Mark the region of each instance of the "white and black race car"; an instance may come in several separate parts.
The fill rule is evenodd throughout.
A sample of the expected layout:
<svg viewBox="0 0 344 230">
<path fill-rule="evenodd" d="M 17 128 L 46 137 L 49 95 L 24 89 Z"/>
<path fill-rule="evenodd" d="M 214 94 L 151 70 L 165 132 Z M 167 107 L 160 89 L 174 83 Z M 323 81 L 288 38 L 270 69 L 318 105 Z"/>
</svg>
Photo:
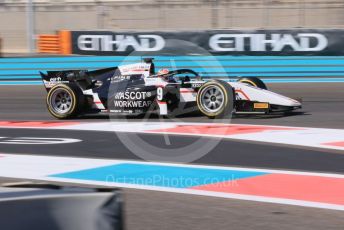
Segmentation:
<svg viewBox="0 0 344 230">
<path fill-rule="evenodd" d="M 198 73 L 190 69 L 164 70 L 155 73 L 153 59 L 147 58 L 140 63 L 125 65 L 92 71 L 79 70 L 57 71 L 49 71 L 45 74 L 40 72 L 43 82 L 48 93 L 46 101 L 49 112 L 58 119 L 66 119 L 89 113 L 106 112 L 116 115 L 134 116 L 154 112 L 164 116 L 174 115 L 178 112 L 190 112 L 195 109 L 210 118 L 225 118 L 234 113 L 257 114 L 270 114 L 268 113 L 291 111 L 302 107 L 299 101 L 268 91 L 266 86 L 259 78 L 253 77 L 240 78 L 236 81 L 229 82 L 215 79 L 206 80 L 201 78 Z"/>
</svg>

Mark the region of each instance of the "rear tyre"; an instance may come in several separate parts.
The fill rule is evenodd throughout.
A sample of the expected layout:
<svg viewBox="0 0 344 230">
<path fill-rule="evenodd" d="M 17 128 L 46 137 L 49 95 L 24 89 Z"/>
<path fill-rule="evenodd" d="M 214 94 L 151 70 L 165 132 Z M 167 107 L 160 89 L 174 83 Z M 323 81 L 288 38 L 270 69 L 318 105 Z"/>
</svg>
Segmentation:
<svg viewBox="0 0 344 230">
<path fill-rule="evenodd" d="M 206 83 L 199 89 L 197 96 L 197 104 L 198 108 L 201 112 L 203 114 L 209 118 L 214 119 L 218 119 L 231 118 L 234 103 L 233 88 L 226 82 L 219 80 L 214 80 Z"/>
<path fill-rule="evenodd" d="M 265 83 L 260 79 L 256 77 L 242 77 L 238 79 L 238 82 L 244 83 L 249 85 L 252 86 L 263 89 L 267 90 L 267 87 Z"/>
<path fill-rule="evenodd" d="M 85 103 L 85 98 L 81 90 L 78 86 L 73 83 L 66 84 L 60 84 L 53 87 L 48 93 L 46 100 L 48 110 L 55 118 L 62 119 L 68 119 L 73 118 L 80 114 L 80 113 L 84 107 Z"/>
</svg>

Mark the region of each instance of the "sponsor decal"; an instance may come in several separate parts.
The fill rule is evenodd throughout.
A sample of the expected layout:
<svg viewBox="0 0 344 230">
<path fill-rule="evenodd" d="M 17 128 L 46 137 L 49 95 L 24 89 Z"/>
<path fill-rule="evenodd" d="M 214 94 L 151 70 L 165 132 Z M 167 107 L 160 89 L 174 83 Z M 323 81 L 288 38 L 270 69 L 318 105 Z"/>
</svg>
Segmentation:
<svg viewBox="0 0 344 230">
<path fill-rule="evenodd" d="M 144 101 L 140 100 L 142 101 L 114 101 L 114 103 L 115 107 L 130 108 L 135 108 L 133 107 L 139 108 L 143 108 L 150 107 L 152 103 L 152 101 Z"/>
<path fill-rule="evenodd" d="M 254 109 L 268 109 L 269 107 L 269 103 L 254 103 Z"/>
<path fill-rule="evenodd" d="M 62 78 L 60 77 L 56 77 L 54 78 L 50 78 L 49 81 L 52 82 L 58 82 L 62 81 Z"/>
<path fill-rule="evenodd" d="M 114 113 L 119 113 L 123 111 L 121 110 L 116 110 L 118 109 L 114 110 L 109 110 L 109 112 Z"/>
<path fill-rule="evenodd" d="M 127 91 L 123 92 L 119 92 L 115 94 L 115 99 L 126 100 L 144 100 L 149 97 L 151 96 L 151 92 L 139 91 Z"/>
<path fill-rule="evenodd" d="M 55 85 L 61 83 L 69 83 L 69 81 L 63 81 L 61 77 L 53 77 L 55 78 L 50 78 L 49 81 L 45 80 L 43 80 L 44 84 L 46 88 L 51 88 Z"/>
<path fill-rule="evenodd" d="M 115 75 L 117 76 L 113 76 L 108 80 L 112 83 L 114 83 L 126 80 L 130 80 L 131 76 L 129 75 Z"/>
<path fill-rule="evenodd" d="M 191 86 L 193 88 L 199 88 L 205 83 L 192 83 Z"/>
<path fill-rule="evenodd" d="M 124 92 L 117 92 L 114 97 L 114 105 L 115 107 L 126 108 L 146 108 L 151 106 L 152 105 L 152 101 L 147 99 L 151 97 L 152 93 L 151 92 L 141 91 L 126 91 Z"/>
<path fill-rule="evenodd" d="M 118 110 L 110 110 L 111 113 L 115 113 L 126 114 L 140 114 L 144 112 L 142 109 L 124 109 L 120 110 L 116 109 Z"/>
<path fill-rule="evenodd" d="M 119 67 L 122 73 L 123 72 L 136 72 L 149 71 L 150 65 L 151 64 L 147 64 L 141 63 L 139 64 L 134 64 L 121 66 Z"/>
</svg>

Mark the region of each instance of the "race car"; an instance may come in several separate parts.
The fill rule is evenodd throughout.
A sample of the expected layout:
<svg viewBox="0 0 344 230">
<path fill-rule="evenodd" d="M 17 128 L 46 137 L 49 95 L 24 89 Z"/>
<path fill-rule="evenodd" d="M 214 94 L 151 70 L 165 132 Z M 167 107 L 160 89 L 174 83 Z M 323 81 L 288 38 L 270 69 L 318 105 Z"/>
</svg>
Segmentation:
<svg viewBox="0 0 344 230">
<path fill-rule="evenodd" d="M 140 63 L 122 65 L 117 67 L 108 68 L 91 71 L 81 70 L 49 71 L 45 73 L 40 72 L 45 87 L 47 91 L 46 104 L 51 115 L 59 119 L 68 119 L 84 114 L 104 112 L 120 116 L 136 116 L 148 113 L 156 113 L 162 116 L 176 115 L 180 112 L 188 112 L 195 110 L 210 118 L 223 118 L 230 117 L 233 113 L 258 114 L 266 114 L 290 111 L 301 108 L 301 102 L 269 91 L 263 81 L 255 77 L 248 77 L 240 78 L 235 81 L 226 81 L 210 78 L 205 80 L 196 72 L 190 69 L 179 69 L 173 70 L 163 69 L 156 73 L 153 58 L 145 58 Z"/>
</svg>

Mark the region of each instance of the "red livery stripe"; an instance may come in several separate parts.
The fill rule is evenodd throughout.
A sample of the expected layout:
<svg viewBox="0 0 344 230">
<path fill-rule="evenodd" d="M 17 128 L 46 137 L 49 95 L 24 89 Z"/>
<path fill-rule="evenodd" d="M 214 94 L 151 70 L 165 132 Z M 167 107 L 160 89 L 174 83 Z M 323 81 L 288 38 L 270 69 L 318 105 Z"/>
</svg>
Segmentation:
<svg viewBox="0 0 344 230">
<path fill-rule="evenodd" d="M 246 100 L 250 100 L 250 99 L 246 93 L 240 89 L 236 89 L 235 91 L 237 94 L 237 92 L 242 94 L 246 99 Z"/>
<path fill-rule="evenodd" d="M 180 90 L 181 93 L 197 93 L 193 90 Z"/>
</svg>

